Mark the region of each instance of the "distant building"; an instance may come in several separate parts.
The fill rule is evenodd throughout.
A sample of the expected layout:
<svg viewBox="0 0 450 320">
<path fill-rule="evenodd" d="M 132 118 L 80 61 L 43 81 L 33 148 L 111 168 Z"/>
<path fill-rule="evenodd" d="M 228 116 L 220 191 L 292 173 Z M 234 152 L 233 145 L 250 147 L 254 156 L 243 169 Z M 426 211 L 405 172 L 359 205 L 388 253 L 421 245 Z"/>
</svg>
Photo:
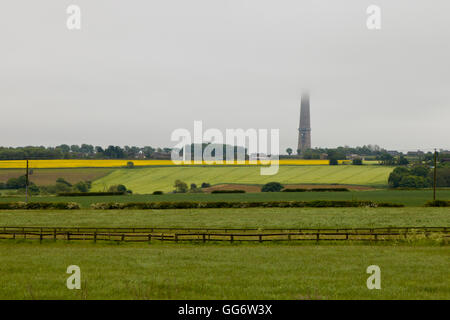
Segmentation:
<svg viewBox="0 0 450 320">
<path fill-rule="evenodd" d="M 304 92 L 301 97 L 300 116 L 300 122 L 298 138 L 298 147 L 297 152 L 300 154 L 309 149 L 311 149 L 311 137 L 310 114 L 310 101 L 308 93 Z"/>
<path fill-rule="evenodd" d="M 389 151 L 385 151 L 392 156 L 395 156 L 393 157 L 401 155 L 401 152 L 399 152 L 395 150 L 387 150 Z"/>
<path fill-rule="evenodd" d="M 360 159 L 364 160 L 364 157 L 360 155 L 356 154 L 349 154 L 351 155 L 347 155 L 346 158 L 348 160 Z"/>
<path fill-rule="evenodd" d="M 417 151 L 411 151 L 407 152 L 407 156 L 420 156 L 424 155 L 424 152 L 419 150 Z"/>
</svg>

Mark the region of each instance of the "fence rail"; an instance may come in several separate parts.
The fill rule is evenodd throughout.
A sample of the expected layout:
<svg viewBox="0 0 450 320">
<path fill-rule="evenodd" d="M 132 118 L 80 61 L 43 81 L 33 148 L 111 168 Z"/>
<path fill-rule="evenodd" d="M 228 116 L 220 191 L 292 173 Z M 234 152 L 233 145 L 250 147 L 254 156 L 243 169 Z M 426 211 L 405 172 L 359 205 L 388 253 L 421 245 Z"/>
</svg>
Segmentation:
<svg viewBox="0 0 450 320">
<path fill-rule="evenodd" d="M 91 241 L 95 242 L 101 241 L 145 242 L 160 241 L 170 241 L 174 242 L 193 241 L 201 242 L 220 241 L 234 242 L 247 241 L 259 242 L 276 241 L 381 241 L 415 239 L 435 237 L 450 238 L 450 227 L 429 227 L 375 228 L 333 229 L 270 229 L 265 230 L 251 229 L 234 229 L 158 228 L 79 228 L 17 227 L 0 227 L 0 239 L 15 239 L 42 240 Z"/>
<path fill-rule="evenodd" d="M 152 233 L 156 232 L 163 233 L 232 233 L 236 232 L 241 233 L 251 232 L 266 233 L 272 233 L 277 232 L 281 233 L 296 232 L 311 232 L 315 233 L 326 232 L 346 233 L 351 232 L 409 232 L 413 231 L 430 232 L 450 232 L 450 227 L 416 227 L 412 226 L 404 227 L 379 227 L 357 228 L 198 228 L 194 227 L 190 228 L 172 227 L 51 227 L 29 226 L 0 226 L 0 231 L 7 231 L 54 232 L 55 230 L 58 232 L 104 232 L 108 233 L 112 232 L 129 233 Z"/>
</svg>

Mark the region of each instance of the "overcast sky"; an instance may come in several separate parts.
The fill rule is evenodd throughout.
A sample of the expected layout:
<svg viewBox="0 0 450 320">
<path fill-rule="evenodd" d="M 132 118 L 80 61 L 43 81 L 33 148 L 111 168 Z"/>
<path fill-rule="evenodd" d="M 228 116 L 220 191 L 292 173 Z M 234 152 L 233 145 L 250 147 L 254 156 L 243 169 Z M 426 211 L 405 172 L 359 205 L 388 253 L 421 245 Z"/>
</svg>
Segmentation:
<svg viewBox="0 0 450 320">
<path fill-rule="evenodd" d="M 296 149 L 299 120 L 299 100 L 302 88 L 308 88 L 311 94 L 312 147 L 377 144 L 388 149 L 409 150 L 429 148 L 450 148 L 450 2 L 446 0 L 309 0 L 39 0 L 13 0 L 0 2 L 0 146 L 77 144 L 174 146 L 169 137 L 176 128 L 193 129 L 193 120 L 202 120 L 205 128 L 280 128 L 280 147 Z M 81 31 L 68 31 L 66 7 L 76 3 L 81 9 Z M 381 30 L 367 30 L 367 8 L 371 3 L 381 7 Z"/>
</svg>

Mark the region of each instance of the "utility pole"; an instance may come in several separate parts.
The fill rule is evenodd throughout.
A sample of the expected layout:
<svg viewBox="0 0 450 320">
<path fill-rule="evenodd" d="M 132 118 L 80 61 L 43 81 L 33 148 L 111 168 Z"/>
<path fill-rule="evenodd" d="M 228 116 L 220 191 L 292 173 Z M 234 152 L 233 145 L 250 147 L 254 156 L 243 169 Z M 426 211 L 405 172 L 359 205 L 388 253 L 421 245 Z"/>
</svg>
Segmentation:
<svg viewBox="0 0 450 320">
<path fill-rule="evenodd" d="M 434 157 L 434 169 L 433 192 L 433 201 L 437 200 L 436 199 L 436 192 L 437 174 L 437 152 L 435 148 Z"/>
<path fill-rule="evenodd" d="M 25 174 L 26 180 L 26 199 L 25 199 L 28 204 L 28 193 L 29 177 L 29 162 L 27 158 L 26 163 L 26 176 Z"/>
</svg>

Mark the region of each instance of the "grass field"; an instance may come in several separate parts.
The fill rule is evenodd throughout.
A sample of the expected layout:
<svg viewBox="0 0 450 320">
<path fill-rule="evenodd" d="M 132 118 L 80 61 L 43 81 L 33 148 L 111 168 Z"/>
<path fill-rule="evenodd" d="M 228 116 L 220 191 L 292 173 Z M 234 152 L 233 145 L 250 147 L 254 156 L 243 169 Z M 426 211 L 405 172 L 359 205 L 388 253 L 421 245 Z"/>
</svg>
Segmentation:
<svg viewBox="0 0 450 320">
<path fill-rule="evenodd" d="M 139 168 L 131 169 L 117 169 L 110 174 L 95 181 L 92 189 L 99 191 L 105 190 L 108 186 L 116 184 L 123 184 L 136 193 L 151 193 L 157 190 L 172 191 L 175 180 L 179 179 L 189 184 L 194 183 L 200 185 L 203 181 L 212 184 L 226 183 L 249 184 L 262 184 L 273 181 L 288 184 L 347 184 L 377 186 L 387 186 L 387 179 L 393 168 L 381 166 L 280 166 L 279 171 L 276 175 L 266 176 L 261 175 L 259 167 L 197 167 L 176 166 L 172 167 Z"/>
<path fill-rule="evenodd" d="M 403 227 L 413 226 L 418 227 L 437 227 L 450 226 L 450 208 L 282 208 L 250 208 L 248 209 L 206 209 L 162 210 L 110 210 L 106 211 L 92 210 L 62 211 L 0 211 L 0 226 L 9 226 L 84 227 L 187 227 L 244 228 L 326 228 Z"/>
<path fill-rule="evenodd" d="M 18 243 L 1 241 L 0 246 L 0 299 L 292 299 L 296 300 L 313 299 L 450 299 L 450 263 L 448 247 L 430 246 L 391 246 L 375 245 L 371 246 L 357 245 L 352 246 L 330 245 L 179 245 L 92 244 L 38 243 L 25 242 Z M 66 270 L 69 265 L 78 265 L 81 269 L 82 290 L 67 290 L 65 283 L 67 277 Z M 366 268 L 373 263 L 381 267 L 381 290 L 368 290 L 366 286 Z"/>
<path fill-rule="evenodd" d="M 72 197 L 40 196 L 32 197 L 30 201 L 41 202 L 76 202 L 86 208 L 93 203 L 104 202 L 149 202 L 172 201 L 293 201 L 330 200 L 367 200 L 381 202 L 390 202 L 402 204 L 409 206 L 423 206 L 428 201 L 432 199 L 432 190 L 394 190 L 382 189 L 384 190 L 341 192 L 305 192 L 295 193 L 291 192 L 265 193 L 227 194 L 190 193 L 182 194 L 146 195 L 108 196 Z M 437 199 L 450 200 L 450 189 L 437 190 Z M 22 195 L 21 197 L 0 197 L 0 202 L 7 202 L 26 201 Z"/>
<path fill-rule="evenodd" d="M 72 168 L 70 169 L 33 169 L 33 173 L 29 177 L 30 181 L 40 186 L 43 185 L 54 185 L 57 178 L 63 178 L 67 181 L 74 184 L 80 181 L 92 181 L 111 173 L 114 169 L 102 168 Z M 16 178 L 25 174 L 25 170 L 21 169 L 0 169 L 0 182 L 5 182 L 11 178 Z"/>
</svg>

